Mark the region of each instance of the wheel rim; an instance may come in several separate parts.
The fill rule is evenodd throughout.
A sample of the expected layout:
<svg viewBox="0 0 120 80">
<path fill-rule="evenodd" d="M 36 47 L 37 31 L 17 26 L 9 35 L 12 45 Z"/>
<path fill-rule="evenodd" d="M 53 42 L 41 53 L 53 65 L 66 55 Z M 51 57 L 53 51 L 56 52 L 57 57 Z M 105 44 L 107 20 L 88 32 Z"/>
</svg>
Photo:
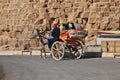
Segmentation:
<svg viewBox="0 0 120 80">
<path fill-rule="evenodd" d="M 51 49 L 53 59 L 57 60 L 61 60 L 64 56 L 64 47 L 62 42 L 58 41 L 57 41 L 53 43 Z"/>
<path fill-rule="evenodd" d="M 74 53 L 75 59 L 80 59 L 83 53 L 83 49 L 81 43 L 79 42 L 78 41 L 79 45 L 77 47 L 77 52 Z"/>
</svg>

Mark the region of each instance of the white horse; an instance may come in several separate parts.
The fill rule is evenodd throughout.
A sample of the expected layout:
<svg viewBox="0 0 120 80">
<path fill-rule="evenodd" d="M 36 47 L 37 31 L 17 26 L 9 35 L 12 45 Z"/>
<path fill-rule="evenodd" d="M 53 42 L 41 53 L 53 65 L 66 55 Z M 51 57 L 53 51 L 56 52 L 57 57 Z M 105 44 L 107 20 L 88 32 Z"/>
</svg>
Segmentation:
<svg viewBox="0 0 120 80">
<path fill-rule="evenodd" d="M 32 33 L 32 37 L 31 38 L 33 39 L 37 37 L 38 35 L 39 40 L 39 44 L 40 44 L 42 48 L 40 49 L 41 53 L 40 55 L 41 55 L 42 58 L 42 53 L 44 53 L 45 57 L 43 58 L 46 58 L 46 54 L 45 45 L 48 44 L 48 39 L 51 38 L 51 32 L 49 31 L 43 31 L 36 29 L 34 29 Z"/>
</svg>

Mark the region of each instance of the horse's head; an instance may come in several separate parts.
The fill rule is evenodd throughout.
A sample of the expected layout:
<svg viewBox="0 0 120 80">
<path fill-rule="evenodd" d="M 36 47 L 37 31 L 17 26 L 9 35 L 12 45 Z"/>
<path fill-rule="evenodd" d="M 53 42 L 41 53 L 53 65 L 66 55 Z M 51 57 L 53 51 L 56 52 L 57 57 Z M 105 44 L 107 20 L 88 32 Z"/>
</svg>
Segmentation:
<svg viewBox="0 0 120 80">
<path fill-rule="evenodd" d="M 36 29 L 35 28 L 32 32 L 31 38 L 33 39 L 40 35 L 40 34 L 45 33 L 43 31 Z"/>
</svg>

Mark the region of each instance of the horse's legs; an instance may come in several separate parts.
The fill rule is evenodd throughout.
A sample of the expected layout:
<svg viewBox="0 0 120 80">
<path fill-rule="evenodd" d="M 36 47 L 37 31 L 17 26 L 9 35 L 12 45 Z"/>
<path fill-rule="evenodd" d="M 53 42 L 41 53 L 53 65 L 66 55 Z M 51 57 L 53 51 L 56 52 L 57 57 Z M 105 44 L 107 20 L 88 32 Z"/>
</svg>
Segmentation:
<svg viewBox="0 0 120 80">
<path fill-rule="evenodd" d="M 40 50 L 40 55 L 42 59 L 42 47 Z"/>
<path fill-rule="evenodd" d="M 43 52 L 44 54 L 44 59 L 45 59 L 47 55 L 46 56 L 46 52 L 45 47 L 43 47 L 40 49 L 41 54 L 40 55 L 42 59 L 43 56 Z"/>
<path fill-rule="evenodd" d="M 43 52 L 44 50 L 44 58 L 46 58 L 46 53 L 45 46 Z"/>
</svg>

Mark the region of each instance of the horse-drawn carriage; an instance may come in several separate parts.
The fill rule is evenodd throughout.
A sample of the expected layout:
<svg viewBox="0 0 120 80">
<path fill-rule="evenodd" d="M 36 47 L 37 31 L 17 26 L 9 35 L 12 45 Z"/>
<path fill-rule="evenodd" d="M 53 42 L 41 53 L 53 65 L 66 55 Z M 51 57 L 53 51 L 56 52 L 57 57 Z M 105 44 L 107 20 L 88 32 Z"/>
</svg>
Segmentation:
<svg viewBox="0 0 120 80">
<path fill-rule="evenodd" d="M 87 34 L 87 31 L 79 31 L 71 29 L 72 30 L 63 30 L 61 31 L 59 39 L 55 41 L 51 44 L 50 52 L 52 56 L 52 58 L 56 60 L 60 60 L 63 59 L 64 55 L 67 53 L 68 53 L 73 57 L 71 58 L 77 59 L 81 58 L 81 57 L 83 53 L 83 45 L 85 45 L 85 38 Z M 34 36 L 38 35 L 40 40 L 40 42 L 44 48 L 45 43 L 47 43 L 47 39 L 49 39 L 48 36 L 50 37 L 51 33 L 50 35 L 50 31 L 41 31 L 36 29 L 33 31 L 34 35 Z"/>
</svg>

